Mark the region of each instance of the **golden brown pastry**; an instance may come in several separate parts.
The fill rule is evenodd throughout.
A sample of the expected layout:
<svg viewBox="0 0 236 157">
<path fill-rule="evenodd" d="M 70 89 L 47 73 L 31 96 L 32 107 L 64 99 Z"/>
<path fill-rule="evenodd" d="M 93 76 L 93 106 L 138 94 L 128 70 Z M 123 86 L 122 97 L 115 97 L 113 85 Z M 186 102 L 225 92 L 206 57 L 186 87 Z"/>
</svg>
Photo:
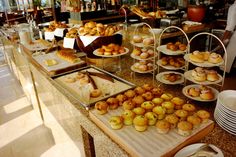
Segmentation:
<svg viewBox="0 0 236 157">
<path fill-rule="evenodd" d="M 208 59 L 208 62 L 215 64 L 222 62 L 223 60 L 220 54 L 215 53 L 211 53 Z"/>
<path fill-rule="evenodd" d="M 124 124 L 127 125 L 132 125 L 133 124 L 133 120 L 135 116 L 135 113 L 131 110 L 124 110 L 123 114 L 122 112 L 122 117 L 124 120 Z"/>
<path fill-rule="evenodd" d="M 148 125 L 151 126 L 156 124 L 157 119 L 157 115 L 153 112 L 149 112 L 145 113 L 145 116 L 148 120 Z"/>
<path fill-rule="evenodd" d="M 144 92 L 146 93 L 142 94 L 142 96 L 145 100 L 149 101 L 153 99 L 153 94 L 152 93 L 148 91 L 149 92 Z"/>
<path fill-rule="evenodd" d="M 188 95 L 194 97 L 199 97 L 200 95 L 200 89 L 196 87 L 192 87 L 188 89 L 187 92 Z"/>
<path fill-rule="evenodd" d="M 210 100 L 214 98 L 214 94 L 211 89 L 205 86 L 201 86 L 201 89 L 200 98 L 204 100 Z"/>
<path fill-rule="evenodd" d="M 141 87 L 137 87 L 133 90 L 139 95 L 140 95 L 146 92 L 147 91 L 143 88 Z"/>
<path fill-rule="evenodd" d="M 137 95 L 139 96 L 135 96 L 132 100 L 135 104 L 136 107 L 140 106 L 145 100 L 141 95 Z"/>
<path fill-rule="evenodd" d="M 95 104 L 95 108 L 97 112 L 97 113 L 102 115 L 106 113 L 107 113 L 108 105 L 105 101 L 100 101 Z"/>
<path fill-rule="evenodd" d="M 127 96 L 126 96 L 123 94 L 118 94 L 116 97 L 116 98 L 119 102 L 119 105 L 122 105 L 123 102 L 128 99 Z"/>
<path fill-rule="evenodd" d="M 111 97 L 112 98 L 108 98 L 106 101 L 109 107 L 109 109 L 113 110 L 117 108 L 118 108 L 119 104 L 119 100 L 115 98 Z"/>
<path fill-rule="evenodd" d="M 185 110 L 180 109 L 182 110 L 177 110 L 175 111 L 175 115 L 179 117 L 181 121 L 182 120 L 186 120 L 187 116 L 188 116 L 188 112 Z"/>
<path fill-rule="evenodd" d="M 142 37 L 138 35 L 134 35 L 133 38 L 133 42 L 137 43 L 141 43 L 143 41 Z"/>
<path fill-rule="evenodd" d="M 123 126 L 123 118 L 120 116 L 112 116 L 109 121 L 109 125 L 110 124 L 112 129 L 117 130 L 122 128 Z"/>
<path fill-rule="evenodd" d="M 140 107 L 136 107 L 131 110 L 137 115 L 144 115 L 145 111 L 146 112 L 144 108 Z"/>
<path fill-rule="evenodd" d="M 179 120 L 179 118 L 174 114 L 170 114 L 166 116 L 165 119 L 165 120 L 171 124 L 171 128 L 175 128 L 176 127 Z"/>
<path fill-rule="evenodd" d="M 153 109 L 155 106 L 155 104 L 151 101 L 146 101 L 142 103 L 141 106 L 143 108 L 148 111 Z"/>
<path fill-rule="evenodd" d="M 217 72 L 213 70 L 208 70 L 207 73 L 207 80 L 211 82 L 213 82 L 219 80 L 219 77 Z"/>
<path fill-rule="evenodd" d="M 208 122 L 208 121 L 210 117 L 210 113 L 208 111 L 204 110 L 198 110 L 200 111 L 196 111 L 198 112 L 196 113 L 198 117 L 200 117 L 202 121 L 202 123 L 204 123 Z"/>
<path fill-rule="evenodd" d="M 125 95 L 129 98 L 133 98 L 136 94 L 133 90 L 129 90 L 125 92 L 124 95 Z"/>
<path fill-rule="evenodd" d="M 192 123 L 193 127 L 194 128 L 198 128 L 199 127 L 201 123 L 201 119 L 197 116 L 191 115 L 193 116 L 188 116 L 187 119 L 188 122 Z"/>
<path fill-rule="evenodd" d="M 122 105 L 124 110 L 131 110 L 135 107 L 135 103 L 131 100 L 128 100 L 124 101 Z"/>
<path fill-rule="evenodd" d="M 189 136 L 191 134 L 193 127 L 193 125 L 189 122 L 185 121 L 181 121 L 177 124 L 178 130 L 178 134 L 182 135 L 183 136 Z"/>
<path fill-rule="evenodd" d="M 171 127 L 171 124 L 165 120 L 159 120 L 156 124 L 156 126 L 158 133 L 164 134 L 168 133 Z"/>
<path fill-rule="evenodd" d="M 134 118 L 133 123 L 136 130 L 142 132 L 146 130 L 148 125 L 148 119 L 143 115 L 138 115 Z"/>
<path fill-rule="evenodd" d="M 90 92 L 90 97 L 95 98 L 99 97 L 102 93 L 103 92 L 99 89 L 95 89 Z"/>
<path fill-rule="evenodd" d="M 194 80 L 199 81 L 197 82 L 202 82 L 207 80 L 207 75 L 204 69 L 200 67 L 196 67 L 196 68 L 192 70 L 192 74 L 191 74 Z"/>
</svg>

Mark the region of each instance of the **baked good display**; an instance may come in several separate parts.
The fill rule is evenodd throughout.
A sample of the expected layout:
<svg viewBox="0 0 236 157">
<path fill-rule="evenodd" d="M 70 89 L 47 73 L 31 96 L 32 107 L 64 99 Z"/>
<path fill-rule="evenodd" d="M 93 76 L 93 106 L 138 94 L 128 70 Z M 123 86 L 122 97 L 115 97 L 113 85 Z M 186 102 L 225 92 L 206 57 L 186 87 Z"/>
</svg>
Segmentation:
<svg viewBox="0 0 236 157">
<path fill-rule="evenodd" d="M 91 21 L 89 21 L 79 28 L 79 35 L 84 36 L 110 36 L 117 32 L 118 30 L 119 32 L 119 27 L 115 25 L 103 25 L 102 23 L 98 23 Z"/>
<path fill-rule="evenodd" d="M 161 18 L 166 17 L 166 12 L 161 10 L 157 10 L 156 12 L 146 12 L 142 10 L 142 9 L 137 6 L 132 6 L 131 9 L 132 12 L 143 18 Z"/>
<path fill-rule="evenodd" d="M 94 54 L 98 56 L 105 56 L 103 57 L 109 56 L 107 57 L 112 56 L 118 56 L 124 54 L 128 52 L 128 49 L 124 47 L 117 44 L 111 43 L 107 45 L 101 45 L 103 46 L 99 48 L 94 51 Z"/>
<path fill-rule="evenodd" d="M 109 121 L 109 123 L 111 126 L 111 128 L 117 130 L 122 128 L 123 126 L 123 118 L 120 116 L 112 116 Z"/>
<path fill-rule="evenodd" d="M 192 99 L 199 101 L 214 101 L 216 99 L 218 92 L 217 90 L 211 87 L 203 85 L 191 85 L 184 87 L 183 90 L 184 95 Z"/>
<path fill-rule="evenodd" d="M 154 68 L 154 66 L 152 62 L 147 60 L 142 60 L 140 61 L 139 61 L 135 63 L 131 66 L 131 70 L 135 72 L 141 73 L 145 73 L 152 72 Z"/>
<path fill-rule="evenodd" d="M 68 38 L 77 38 L 78 36 L 78 28 L 72 28 L 67 32 L 65 37 Z"/>
<path fill-rule="evenodd" d="M 68 28 L 68 26 L 64 23 L 57 21 L 53 21 L 51 22 L 50 23 L 50 24 L 48 28 L 46 28 L 45 26 L 44 31 L 48 32 L 52 32 L 55 31 L 56 28 Z"/>
<path fill-rule="evenodd" d="M 135 47 L 132 52 L 131 55 L 131 57 L 135 59 L 142 60 L 151 59 L 149 58 L 154 57 L 154 53 L 155 53 L 153 49 L 149 48 L 145 48 Z"/>
<path fill-rule="evenodd" d="M 166 68 L 167 69 L 174 69 L 181 68 L 185 65 L 185 61 L 183 57 L 177 57 L 169 56 L 165 56 L 161 58 L 157 63 L 157 64 L 161 65 L 161 66 Z"/>
<path fill-rule="evenodd" d="M 71 63 L 75 63 L 79 61 L 81 60 L 79 59 L 81 58 L 77 57 L 78 56 L 71 51 L 69 50 L 60 50 L 56 52 L 56 55 L 60 58 L 66 61 Z"/>
</svg>

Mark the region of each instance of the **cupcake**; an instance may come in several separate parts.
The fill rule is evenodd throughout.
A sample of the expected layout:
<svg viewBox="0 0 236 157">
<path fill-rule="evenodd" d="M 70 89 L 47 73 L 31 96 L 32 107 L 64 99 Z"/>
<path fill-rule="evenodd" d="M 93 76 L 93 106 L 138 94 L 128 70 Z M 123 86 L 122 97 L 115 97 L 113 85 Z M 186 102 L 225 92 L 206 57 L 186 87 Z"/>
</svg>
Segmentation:
<svg viewBox="0 0 236 157">
<path fill-rule="evenodd" d="M 142 103 L 141 106 L 143 108 L 146 110 L 152 110 L 154 107 L 155 106 L 153 102 L 151 101 L 146 101 Z"/>
<path fill-rule="evenodd" d="M 170 114 L 169 116 L 168 114 L 165 118 L 165 120 L 171 124 L 171 128 L 175 128 L 179 120 L 179 118 L 174 114 Z"/>
<path fill-rule="evenodd" d="M 145 109 L 141 107 L 137 107 L 132 110 L 136 115 L 143 115 L 145 113 Z"/>
<path fill-rule="evenodd" d="M 142 132 L 146 130 L 148 126 L 148 119 L 143 115 L 138 115 L 134 118 L 133 123 L 136 130 Z"/>
<path fill-rule="evenodd" d="M 124 101 L 122 105 L 124 110 L 132 110 L 135 106 L 135 104 L 131 101 L 133 100 L 127 100 L 125 101 Z"/>
<path fill-rule="evenodd" d="M 113 129 L 117 130 L 122 128 L 123 124 L 123 118 L 120 116 L 112 116 L 109 121 L 109 123 L 112 129 Z"/>
<path fill-rule="evenodd" d="M 187 119 L 187 121 L 191 123 L 193 126 L 193 128 L 198 128 L 199 127 L 201 123 L 201 119 L 197 116 L 195 116 L 191 115 L 193 116 L 188 116 Z"/>
<path fill-rule="evenodd" d="M 188 115 L 188 112 L 184 110 L 180 109 L 182 110 L 179 110 L 175 111 L 175 115 L 180 118 L 181 122 L 182 120 L 186 120 L 186 119 Z"/>
<path fill-rule="evenodd" d="M 156 126 L 158 133 L 164 134 L 168 133 L 171 127 L 171 124 L 165 120 L 159 120 L 156 124 Z"/>
<path fill-rule="evenodd" d="M 194 105 L 192 104 L 186 103 L 188 104 L 184 104 L 182 107 L 183 110 L 188 111 L 189 115 L 192 115 L 193 113 L 196 109 Z"/>
<path fill-rule="evenodd" d="M 135 116 L 135 113 L 133 111 L 129 110 L 125 110 L 122 114 L 122 118 L 124 119 L 124 124 L 127 125 L 132 125 L 133 124 L 133 120 Z"/>
<path fill-rule="evenodd" d="M 156 124 L 157 119 L 157 115 L 153 112 L 149 112 L 145 113 L 145 116 L 148 120 L 148 125 L 151 126 Z"/>
<path fill-rule="evenodd" d="M 204 123 L 208 122 L 210 115 L 210 113 L 204 110 L 198 110 L 200 111 L 196 111 L 198 112 L 196 113 L 199 118 L 201 118 L 202 122 Z"/>
<path fill-rule="evenodd" d="M 178 130 L 178 134 L 182 135 L 183 136 L 189 136 L 191 134 L 193 127 L 193 126 L 190 122 L 184 121 L 180 121 L 177 125 Z"/>
</svg>

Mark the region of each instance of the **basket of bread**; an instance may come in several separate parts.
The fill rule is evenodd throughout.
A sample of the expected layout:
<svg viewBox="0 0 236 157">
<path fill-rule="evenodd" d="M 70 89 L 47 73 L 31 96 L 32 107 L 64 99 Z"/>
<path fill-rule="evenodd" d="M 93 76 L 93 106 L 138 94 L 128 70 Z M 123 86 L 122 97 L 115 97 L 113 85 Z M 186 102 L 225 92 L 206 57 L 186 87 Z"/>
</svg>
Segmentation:
<svg viewBox="0 0 236 157">
<path fill-rule="evenodd" d="M 94 58 L 93 51 L 101 47 L 103 46 L 101 45 L 108 45 L 111 43 L 112 43 L 120 45 L 122 44 L 122 36 L 119 32 L 119 27 L 115 25 L 104 25 L 100 23 L 96 23 L 96 22 L 91 21 L 84 24 L 84 25 L 79 28 L 78 32 L 79 36 L 76 41 L 80 50 L 86 53 L 88 57 Z"/>
<path fill-rule="evenodd" d="M 65 24 L 65 23 L 53 21 L 54 22 L 50 22 L 50 24 L 47 29 L 45 26 L 44 31 L 44 35 L 46 40 L 53 40 L 54 38 L 58 41 L 63 39 L 63 38 L 67 32 L 69 30 L 65 29 L 69 27 Z"/>
</svg>

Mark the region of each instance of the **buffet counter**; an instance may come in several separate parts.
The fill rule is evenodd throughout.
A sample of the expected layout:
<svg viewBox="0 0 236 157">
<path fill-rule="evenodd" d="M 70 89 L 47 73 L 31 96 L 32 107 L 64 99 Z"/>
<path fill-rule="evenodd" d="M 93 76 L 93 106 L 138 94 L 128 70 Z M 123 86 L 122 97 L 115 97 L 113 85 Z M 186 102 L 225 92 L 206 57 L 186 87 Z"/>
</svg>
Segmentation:
<svg viewBox="0 0 236 157">
<path fill-rule="evenodd" d="M 28 96 L 31 101 L 34 108 L 37 111 L 44 121 L 45 125 L 50 128 L 53 132 L 57 132 L 54 127 L 55 123 L 60 125 L 68 136 L 82 152 L 80 152 L 86 156 L 95 156 L 102 157 L 117 156 L 121 157 L 132 156 L 135 154 L 129 154 L 120 146 L 114 141 L 95 124 L 89 115 L 89 112 L 80 104 L 78 100 L 65 90 L 39 66 L 37 64 L 31 55 L 31 52 L 21 44 L 10 43 L 8 39 L 4 38 L 5 47 L 10 46 L 10 50 L 6 52 L 9 65 L 20 81 Z M 215 124 L 213 131 L 212 131 L 199 142 L 204 142 L 212 144 L 221 149 L 226 157 L 232 157 L 236 155 L 235 145 L 236 141 L 235 136 L 228 133 Z M 129 54 L 128 54 L 121 57 L 121 70 L 116 75 L 139 86 L 140 86 L 146 83 L 153 84 L 153 74 L 135 74 L 129 69 L 133 62 Z M 214 120 L 213 115 L 215 106 L 215 102 L 211 103 L 200 103 L 194 102 L 198 108 L 205 109 L 211 113 L 211 119 Z M 177 96 L 183 97 L 181 91 L 184 86 L 167 86 L 163 85 L 164 90 L 169 92 Z M 128 41 L 131 34 L 126 34 L 123 44 L 127 47 L 132 48 Z M 165 37 L 172 37 L 180 35 L 177 33 L 168 35 Z M 154 81 L 155 86 L 159 85 L 158 81 Z M 76 143 L 83 143 L 81 145 Z"/>
</svg>

